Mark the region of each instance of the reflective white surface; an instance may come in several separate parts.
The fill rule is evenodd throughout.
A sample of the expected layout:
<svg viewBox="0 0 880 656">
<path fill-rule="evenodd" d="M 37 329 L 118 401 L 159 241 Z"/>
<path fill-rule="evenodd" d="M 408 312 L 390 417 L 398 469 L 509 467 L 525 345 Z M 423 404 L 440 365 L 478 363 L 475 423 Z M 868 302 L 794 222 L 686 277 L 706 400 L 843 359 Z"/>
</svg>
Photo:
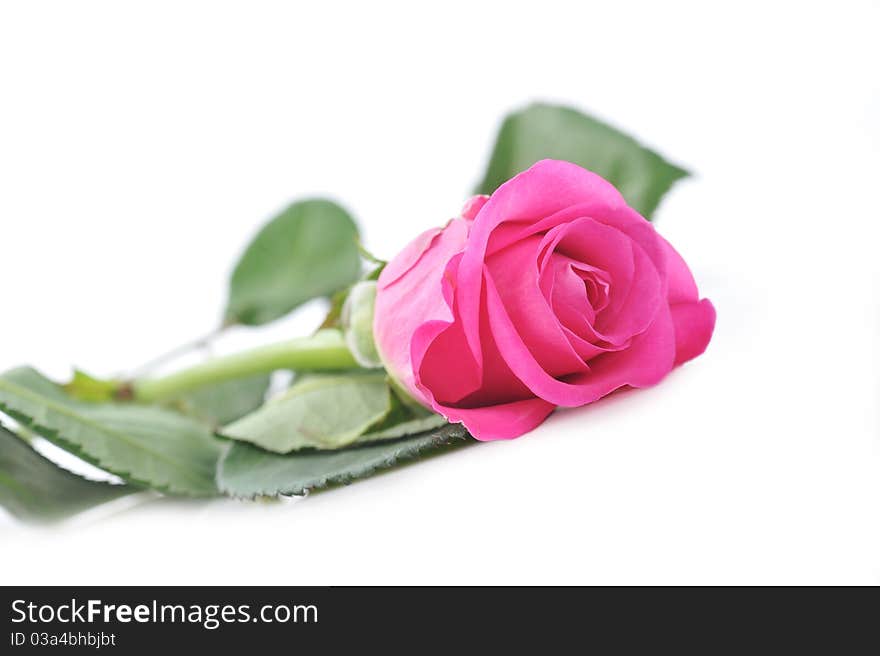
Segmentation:
<svg viewBox="0 0 880 656">
<path fill-rule="evenodd" d="M 179 501 L 146 497 L 89 513 L 57 529 L 32 529 L 0 517 L 2 583 L 880 583 L 877 415 L 879 91 L 876 73 L 878 8 L 870 3 L 842 3 L 825 13 L 798 3 L 744 3 L 727 15 L 702 3 L 485 3 L 446 3 L 432 11 L 407 3 L 307 4 L 154 3 L 140 12 L 117 3 L 57 3 L 52 7 L 22 4 L 0 8 L 3 101 L 0 105 L 0 275 L 3 309 L 0 369 L 28 362 L 60 378 L 75 364 L 100 375 L 129 368 L 213 327 L 223 306 L 228 268 L 258 224 L 294 197 L 329 192 L 354 210 L 372 252 L 389 257 L 417 233 L 454 215 L 479 177 L 502 113 L 538 97 L 583 107 L 636 135 L 697 175 L 674 189 L 657 213 L 657 227 L 684 255 L 720 317 L 709 352 L 651 390 L 623 393 L 584 409 L 561 412 L 522 440 L 474 446 L 297 502 Z M 236 331 L 217 346 L 225 351 L 311 329 L 322 310 L 313 304 L 297 317 L 259 331 Z"/>
</svg>

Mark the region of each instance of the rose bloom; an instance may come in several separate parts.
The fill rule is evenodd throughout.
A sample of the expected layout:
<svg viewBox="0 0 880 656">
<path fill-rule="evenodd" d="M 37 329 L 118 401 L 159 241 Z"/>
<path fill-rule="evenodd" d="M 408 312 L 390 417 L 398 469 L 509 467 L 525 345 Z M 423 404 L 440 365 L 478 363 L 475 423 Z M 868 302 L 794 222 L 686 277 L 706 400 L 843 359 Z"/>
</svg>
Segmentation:
<svg viewBox="0 0 880 656">
<path fill-rule="evenodd" d="M 543 160 L 499 187 L 491 197 L 479 196 L 468 202 L 460 217 L 420 235 L 386 266 L 378 281 L 374 323 L 375 340 L 385 368 L 413 398 L 454 422 L 462 422 L 477 440 L 515 438 L 538 425 L 558 406 L 584 406 L 622 387 L 645 387 L 657 383 L 676 366 L 703 353 L 712 335 L 716 312 L 708 299 L 701 300 L 689 267 L 669 243 L 603 178 L 567 161 Z"/>
</svg>

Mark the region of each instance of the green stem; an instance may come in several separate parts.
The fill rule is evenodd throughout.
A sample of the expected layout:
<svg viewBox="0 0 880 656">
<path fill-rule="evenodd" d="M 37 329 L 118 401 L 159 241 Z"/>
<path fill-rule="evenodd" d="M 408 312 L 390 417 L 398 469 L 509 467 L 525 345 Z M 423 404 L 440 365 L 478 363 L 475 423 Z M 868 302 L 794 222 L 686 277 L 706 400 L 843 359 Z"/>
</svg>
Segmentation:
<svg viewBox="0 0 880 656">
<path fill-rule="evenodd" d="M 294 339 L 226 356 L 221 356 L 164 377 L 134 381 L 131 386 L 131 392 L 134 400 L 148 403 L 169 399 L 201 387 L 234 379 L 269 373 L 278 370 L 339 370 L 358 366 L 347 347 L 341 334 L 335 330 L 323 330 L 310 337 Z"/>
</svg>

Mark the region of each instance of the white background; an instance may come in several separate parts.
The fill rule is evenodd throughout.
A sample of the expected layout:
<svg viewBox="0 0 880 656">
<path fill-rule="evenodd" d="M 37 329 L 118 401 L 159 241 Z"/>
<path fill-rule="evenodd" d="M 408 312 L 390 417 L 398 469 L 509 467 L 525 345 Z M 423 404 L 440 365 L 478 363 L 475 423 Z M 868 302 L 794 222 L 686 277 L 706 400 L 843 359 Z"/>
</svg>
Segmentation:
<svg viewBox="0 0 880 656">
<path fill-rule="evenodd" d="M 371 250 L 390 257 L 413 235 L 454 215 L 481 174 L 498 121 L 505 112 L 537 98 L 565 102 L 609 120 L 697 173 L 666 197 L 656 225 L 684 254 L 720 319 L 708 352 L 651 390 L 622 394 L 587 408 L 560 413 L 519 441 L 476 446 L 292 504 L 145 500 L 134 508 L 90 515 L 59 529 L 29 529 L 0 516 L 0 580 L 4 583 L 288 583 L 879 583 L 880 571 L 876 266 L 880 159 L 879 12 L 876 3 L 738 3 L 727 11 L 708 3 L 507 2 L 487 3 L 230 3 L 5 2 L 0 10 L 0 336 L 0 369 L 28 362 L 63 378 L 74 363 L 100 375 L 122 371 L 214 326 L 224 304 L 226 275 L 240 250 L 262 221 L 295 197 L 330 192 L 357 214 Z M 311 329 L 322 309 L 312 305 L 296 318 L 259 331 L 238 330 L 218 346 L 225 351 Z"/>
</svg>

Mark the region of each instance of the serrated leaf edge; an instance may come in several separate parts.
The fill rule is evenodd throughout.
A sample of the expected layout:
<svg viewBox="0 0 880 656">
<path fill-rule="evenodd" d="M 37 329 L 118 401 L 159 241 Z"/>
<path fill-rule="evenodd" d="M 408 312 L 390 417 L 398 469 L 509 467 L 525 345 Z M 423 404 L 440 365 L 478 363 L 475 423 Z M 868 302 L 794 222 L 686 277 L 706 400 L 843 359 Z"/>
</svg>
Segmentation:
<svg viewBox="0 0 880 656">
<path fill-rule="evenodd" d="M 72 454 L 93 465 L 118 476 L 127 482 L 137 486 L 157 490 L 175 496 L 182 496 L 196 498 L 214 496 L 210 494 L 197 494 L 170 483 L 159 483 L 140 478 L 136 474 L 121 467 L 109 466 L 98 457 L 93 456 L 78 445 L 65 439 L 58 430 L 41 424 L 33 418 L 13 408 L 0 400 L 0 410 L 46 439 Z M 5 388 L 12 393 L 25 396 L 36 402 L 44 403 L 54 411 L 67 416 L 73 420 L 87 424 L 98 432 L 118 438 L 128 443 L 132 442 L 124 434 L 105 427 L 70 411 L 62 405 L 5 380 L 0 380 L 0 389 Z M 191 478 L 190 471 L 164 456 L 161 452 L 154 452 L 138 444 L 134 447 L 169 463 L 177 470 L 183 472 L 186 477 Z M 206 479 L 198 478 L 198 483 L 203 483 Z"/>
<path fill-rule="evenodd" d="M 30 449 L 36 457 L 57 469 L 60 475 L 102 488 L 113 489 L 120 492 L 120 496 L 96 503 L 91 507 L 97 507 L 114 501 L 123 496 L 145 492 L 140 486 L 125 483 L 121 484 L 103 480 L 97 480 L 71 470 L 45 456 L 32 446 L 23 440 L 21 440 L 25 447 Z M 28 519 L 22 519 L 22 521 L 30 521 L 52 523 L 62 522 L 71 519 L 69 517 L 48 519 L 42 518 L 38 520 Z M 16 438 L 21 439 L 18 434 L 0 421 L 0 430 L 11 435 Z M 0 471 L 0 479 L 5 479 L 6 484 L 12 484 L 21 489 L 20 484 L 15 480 L 5 476 Z M 70 516 L 72 517 L 87 512 L 90 508 L 84 508 Z M 18 516 L 13 511 L 13 516 Z"/>
<path fill-rule="evenodd" d="M 227 497 L 244 500 L 252 500 L 259 497 L 276 497 L 284 495 L 303 495 L 314 490 L 326 488 L 332 485 L 348 485 L 353 482 L 369 477 L 378 471 L 388 469 L 396 465 L 413 461 L 428 450 L 459 446 L 472 441 L 468 432 L 460 425 L 460 430 L 437 434 L 431 442 L 420 446 L 409 452 L 395 456 L 390 456 L 375 464 L 367 467 L 352 475 L 344 474 L 321 477 L 312 485 L 273 490 L 264 489 L 251 495 L 239 495 L 223 487 L 221 483 L 223 470 L 227 456 L 234 444 L 231 442 L 225 447 L 219 460 L 215 482 L 219 490 Z M 392 440 L 385 440 L 384 444 L 404 441 L 418 437 L 418 435 L 412 435 Z M 376 446 L 378 442 L 369 442 L 349 448 L 367 448 Z M 287 457 L 296 457 L 295 454 L 287 454 Z M 275 456 L 280 455 L 268 451 Z M 255 449 L 254 445 L 248 445 Z"/>
</svg>

